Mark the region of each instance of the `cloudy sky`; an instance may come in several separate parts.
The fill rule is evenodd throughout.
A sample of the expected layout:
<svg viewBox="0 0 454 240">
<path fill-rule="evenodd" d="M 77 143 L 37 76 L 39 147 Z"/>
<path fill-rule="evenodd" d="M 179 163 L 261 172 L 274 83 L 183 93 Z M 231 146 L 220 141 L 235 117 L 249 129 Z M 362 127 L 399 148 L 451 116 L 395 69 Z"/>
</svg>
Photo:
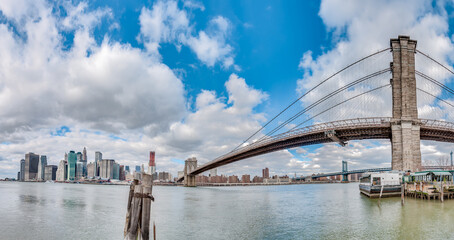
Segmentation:
<svg viewBox="0 0 454 240">
<path fill-rule="evenodd" d="M 326 77 L 354 61 L 389 46 L 389 39 L 408 34 L 418 41 L 418 49 L 450 67 L 454 60 L 454 26 L 453 3 L 446 1 L 307 1 L 292 0 L 280 1 L 249 0 L 245 1 L 77 1 L 1 0 L 0 5 L 0 177 L 15 177 L 26 151 L 47 155 L 49 164 L 57 164 L 69 150 L 81 151 L 87 147 L 89 160 L 94 161 L 94 151 L 102 151 L 104 158 L 116 159 L 120 164 L 132 166 L 146 164 L 149 150 L 156 151 L 157 171 L 169 171 L 174 175 L 184 167 L 183 160 L 194 155 L 202 164 L 233 149 L 289 104 Z M 217 172 L 227 174 L 259 174 L 264 167 L 269 167 L 272 174 L 306 175 L 315 172 L 340 171 L 342 159 L 350 162 L 350 169 L 391 166 L 390 141 L 354 141 L 344 148 L 334 144 L 319 145 L 277 152 L 221 167 Z M 344 105 L 333 113 L 319 116 L 305 125 L 342 118 L 390 116 L 390 89 L 385 88 Z M 302 100 L 273 123 L 278 124 L 331 91 L 356 79 L 389 66 L 390 53 L 386 52 L 347 71 Z M 420 117 L 454 121 L 453 108 L 418 92 L 418 104 Z M 448 154 L 454 146 L 432 142 L 421 142 L 423 161 L 430 161 Z M 419 69 L 454 88 L 449 74 L 418 55 Z M 388 83 L 390 76 L 385 74 L 354 88 L 349 94 Z M 313 110 L 285 127 L 287 129 L 309 118 L 338 101 L 339 97 Z M 418 78 L 419 87 L 450 101 L 454 98 Z M 272 129 L 271 125 L 257 136 Z"/>
</svg>

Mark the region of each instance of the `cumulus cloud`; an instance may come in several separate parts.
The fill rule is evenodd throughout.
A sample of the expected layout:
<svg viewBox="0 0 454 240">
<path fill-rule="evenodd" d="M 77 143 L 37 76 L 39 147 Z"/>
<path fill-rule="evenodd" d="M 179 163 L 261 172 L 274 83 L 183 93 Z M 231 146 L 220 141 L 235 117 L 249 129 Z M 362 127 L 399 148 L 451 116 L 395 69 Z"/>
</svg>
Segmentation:
<svg viewBox="0 0 454 240">
<path fill-rule="evenodd" d="M 172 43 L 176 45 L 177 49 L 181 49 L 182 45 L 188 46 L 195 54 L 199 60 L 207 66 L 212 67 L 217 63 L 221 63 L 222 66 L 227 69 L 233 66 L 235 70 L 240 68 L 234 64 L 233 55 L 233 47 L 226 42 L 226 38 L 230 35 L 231 25 L 229 20 L 222 16 L 217 16 L 211 19 L 206 30 L 195 31 L 195 24 L 190 24 L 189 16 L 190 15 L 186 9 L 199 9 L 204 10 L 204 6 L 200 3 L 191 1 L 185 1 L 183 5 L 186 8 L 180 9 L 176 1 L 157 1 L 151 9 L 143 7 L 140 16 L 140 23 L 141 29 L 139 39 L 143 41 L 149 53 L 159 58 L 159 48 L 161 43 Z"/>
</svg>

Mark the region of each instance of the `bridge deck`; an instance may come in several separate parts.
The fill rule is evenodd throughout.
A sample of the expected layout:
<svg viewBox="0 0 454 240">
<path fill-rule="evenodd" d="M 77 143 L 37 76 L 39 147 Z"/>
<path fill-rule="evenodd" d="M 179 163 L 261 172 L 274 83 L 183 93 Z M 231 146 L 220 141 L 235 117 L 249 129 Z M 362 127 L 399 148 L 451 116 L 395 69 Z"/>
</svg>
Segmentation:
<svg viewBox="0 0 454 240">
<path fill-rule="evenodd" d="M 333 142 L 331 138 L 325 134 L 328 131 L 335 131 L 337 137 L 342 141 L 346 142 L 351 140 L 374 139 L 391 139 L 391 124 L 395 121 L 391 118 L 387 117 L 378 117 L 376 118 L 360 118 L 317 124 L 287 132 L 243 147 L 219 157 L 195 169 L 189 174 L 196 175 L 211 169 L 244 159 L 280 150 L 309 145 Z M 421 128 L 420 136 L 421 140 L 430 140 L 446 142 L 454 142 L 454 123 L 436 120 L 420 119 L 418 123 L 420 124 Z"/>
</svg>

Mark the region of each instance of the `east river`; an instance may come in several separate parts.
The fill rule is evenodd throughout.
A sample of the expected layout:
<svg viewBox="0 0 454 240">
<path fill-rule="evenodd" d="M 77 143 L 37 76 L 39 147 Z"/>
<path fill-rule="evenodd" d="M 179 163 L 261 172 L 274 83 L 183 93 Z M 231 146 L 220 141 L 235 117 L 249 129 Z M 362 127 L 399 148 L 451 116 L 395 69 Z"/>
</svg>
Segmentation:
<svg viewBox="0 0 454 240">
<path fill-rule="evenodd" d="M 152 219 L 156 224 L 157 239 L 327 239 L 454 239 L 454 200 L 447 200 L 443 203 L 436 201 L 406 199 L 406 204 L 402 208 L 400 198 L 382 199 L 380 204 L 360 194 L 356 183 L 348 184 L 318 184 L 275 186 L 229 187 L 200 187 L 194 188 L 154 186 L 153 190 L 155 201 L 152 206 Z M 123 233 L 129 186 L 98 185 L 0 182 L 0 239 L 123 239 Z"/>
</svg>

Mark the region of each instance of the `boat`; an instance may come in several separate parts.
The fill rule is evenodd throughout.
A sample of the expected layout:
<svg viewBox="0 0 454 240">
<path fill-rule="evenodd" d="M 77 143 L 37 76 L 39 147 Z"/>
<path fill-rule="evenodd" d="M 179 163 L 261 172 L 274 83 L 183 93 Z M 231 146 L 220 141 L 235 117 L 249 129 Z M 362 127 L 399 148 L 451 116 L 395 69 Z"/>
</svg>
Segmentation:
<svg viewBox="0 0 454 240">
<path fill-rule="evenodd" d="M 371 198 L 400 196 L 401 192 L 402 174 L 389 172 L 383 173 L 366 173 L 360 178 L 360 182 L 359 187 L 361 193 Z"/>
</svg>

